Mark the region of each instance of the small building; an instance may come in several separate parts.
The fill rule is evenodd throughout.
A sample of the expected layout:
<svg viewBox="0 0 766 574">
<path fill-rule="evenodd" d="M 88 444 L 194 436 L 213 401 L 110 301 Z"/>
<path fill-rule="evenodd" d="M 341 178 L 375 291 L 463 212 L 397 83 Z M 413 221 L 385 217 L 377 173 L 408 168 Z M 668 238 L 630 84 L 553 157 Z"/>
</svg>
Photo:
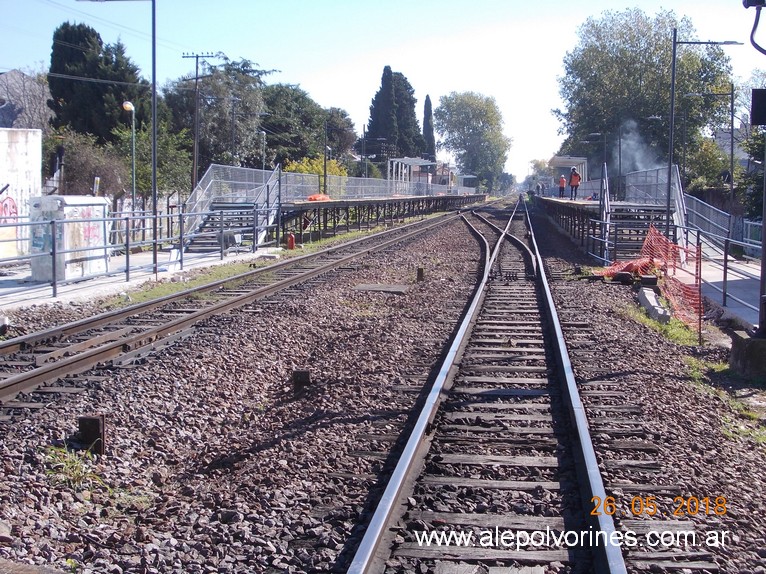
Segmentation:
<svg viewBox="0 0 766 574">
<path fill-rule="evenodd" d="M 28 221 L 29 213 L 29 203 L 32 197 L 41 195 L 42 188 L 41 173 L 42 151 L 42 132 L 38 129 L 16 129 L 0 128 L 0 257 L 13 257 L 28 253 L 28 234 L 16 224 Z"/>
<path fill-rule="evenodd" d="M 559 173 L 554 174 L 554 181 L 558 181 L 559 176 L 563 173 L 568 180 L 568 178 L 572 167 L 575 167 L 580 174 L 583 182 L 589 181 L 588 168 L 588 161 L 586 157 L 572 156 L 554 156 L 548 161 L 548 166 L 553 170 L 558 170 Z"/>
</svg>

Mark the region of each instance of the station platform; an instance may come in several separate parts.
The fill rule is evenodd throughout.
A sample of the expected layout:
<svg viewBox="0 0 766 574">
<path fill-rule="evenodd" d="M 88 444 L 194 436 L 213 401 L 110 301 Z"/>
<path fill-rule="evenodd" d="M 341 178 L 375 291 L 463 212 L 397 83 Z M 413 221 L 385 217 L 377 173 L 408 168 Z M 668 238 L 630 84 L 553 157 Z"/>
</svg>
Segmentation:
<svg viewBox="0 0 766 574">
<path fill-rule="evenodd" d="M 726 317 L 737 321 L 745 328 L 756 328 L 759 323 L 759 316 L 758 305 L 760 297 L 760 280 L 761 266 L 759 261 L 748 260 L 744 261 L 728 262 L 726 289 L 727 295 L 725 302 L 723 297 L 724 281 L 724 269 L 722 261 L 713 259 L 703 260 L 702 267 L 702 294 L 712 303 L 723 308 Z"/>
</svg>

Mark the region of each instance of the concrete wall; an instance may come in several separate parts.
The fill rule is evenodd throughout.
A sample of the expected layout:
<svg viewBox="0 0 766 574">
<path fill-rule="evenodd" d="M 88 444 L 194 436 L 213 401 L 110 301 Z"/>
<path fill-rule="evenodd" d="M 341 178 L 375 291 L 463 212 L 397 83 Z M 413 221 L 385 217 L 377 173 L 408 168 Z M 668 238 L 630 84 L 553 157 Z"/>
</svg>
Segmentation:
<svg viewBox="0 0 766 574">
<path fill-rule="evenodd" d="M 28 221 L 29 211 L 29 200 L 42 194 L 41 168 L 42 170 L 42 131 L 38 129 L 18 129 L 0 128 L 0 189 L 9 186 L 0 196 L 0 257 L 10 257 L 28 253 L 29 249 L 28 234 L 27 230 L 21 229 L 17 232 L 16 227 L 5 227 L 1 225 Z"/>
</svg>

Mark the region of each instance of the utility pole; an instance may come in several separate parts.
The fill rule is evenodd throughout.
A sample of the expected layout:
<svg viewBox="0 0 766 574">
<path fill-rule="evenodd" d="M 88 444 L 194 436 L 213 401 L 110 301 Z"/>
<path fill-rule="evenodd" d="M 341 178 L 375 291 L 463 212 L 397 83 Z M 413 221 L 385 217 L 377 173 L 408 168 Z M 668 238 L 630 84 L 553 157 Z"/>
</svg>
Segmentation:
<svg viewBox="0 0 766 574">
<path fill-rule="evenodd" d="M 193 165 L 191 183 L 192 192 L 196 188 L 198 173 L 198 157 L 199 135 L 199 62 L 200 58 L 208 58 L 215 57 L 215 54 L 210 53 L 200 54 L 189 54 L 183 53 L 182 58 L 195 58 L 195 85 L 194 96 L 195 100 L 194 107 L 194 134 L 193 157 Z"/>
</svg>

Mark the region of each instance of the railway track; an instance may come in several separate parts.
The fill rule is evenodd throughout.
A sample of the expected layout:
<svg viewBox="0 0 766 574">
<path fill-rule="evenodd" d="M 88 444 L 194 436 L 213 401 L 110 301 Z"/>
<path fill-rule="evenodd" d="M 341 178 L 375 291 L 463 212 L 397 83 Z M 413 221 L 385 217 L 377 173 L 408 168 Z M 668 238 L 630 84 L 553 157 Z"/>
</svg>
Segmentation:
<svg viewBox="0 0 766 574">
<path fill-rule="evenodd" d="M 592 516 L 587 502 L 594 496 L 605 497 L 580 402 L 566 357 L 556 357 L 562 337 L 555 312 L 549 311 L 547 282 L 538 275 L 539 260 L 524 240 L 531 232 L 526 226 L 526 214 L 514 212 L 486 263 L 485 279 L 455 340 L 352 562 L 348 572 L 484 572 L 475 566 L 500 568 L 496 572 L 544 572 L 561 570 L 624 572 L 625 568 L 618 544 L 598 544 L 594 532 L 610 537 L 615 531 L 610 515 Z"/>
<path fill-rule="evenodd" d="M 0 419 L 8 420 L 22 410 L 43 408 L 54 396 L 80 392 L 85 389 L 78 376 L 97 367 L 127 366 L 136 361 L 145 360 L 146 356 L 183 338 L 196 322 L 286 291 L 292 287 L 348 265 L 371 252 L 388 248 L 398 243 L 407 241 L 455 218 L 456 213 L 407 225 L 310 254 L 294 258 L 243 274 L 158 299 L 0 342 Z M 95 371 L 90 378 L 101 376 Z"/>
<path fill-rule="evenodd" d="M 186 368 L 192 373 L 212 354 L 215 366 L 202 381 L 217 388 L 202 402 L 169 396 L 167 413 L 158 403 L 139 416 L 112 413 L 118 432 L 129 435 L 134 420 L 152 429 L 147 444 L 161 443 L 160 451 L 173 452 L 191 437 L 182 420 L 198 418 L 205 429 L 191 450 L 170 458 L 187 463 L 159 467 L 162 493 L 142 527 L 186 536 L 184 517 L 213 510 L 210 523 L 225 539 L 236 526 L 213 521 L 246 501 L 244 526 L 261 529 L 261 516 L 300 525 L 269 534 L 247 535 L 236 555 L 229 557 L 230 544 L 211 545 L 216 555 L 241 563 L 243 571 L 283 571 L 288 562 L 300 571 L 362 571 L 498 574 L 565 572 L 716 571 L 720 556 L 677 548 L 636 548 L 617 543 L 605 551 L 590 539 L 575 545 L 576 532 L 645 539 L 650 530 L 681 534 L 705 522 L 648 515 L 651 501 L 666 510 L 685 489 L 667 477 L 657 439 L 629 390 L 637 381 L 592 368 L 599 343 L 588 318 L 577 308 L 559 310 L 558 327 L 541 302 L 551 290 L 577 291 L 577 283 L 556 272 L 550 285 L 542 281 L 532 239 L 517 215 L 508 222 L 509 211 L 484 210 L 463 215 L 479 234 L 504 247 L 491 262 L 486 249 L 486 290 L 472 303 L 473 317 L 462 329 L 464 341 L 445 350 L 443 339 L 416 324 L 412 329 L 434 339 L 411 340 L 402 347 L 422 349 L 404 361 L 398 352 L 366 369 L 367 353 L 345 355 L 349 346 L 357 347 L 368 327 L 383 335 L 401 321 L 394 296 L 385 296 L 391 306 L 384 322 L 369 301 L 384 305 L 382 298 L 356 300 L 346 294 L 332 316 L 305 316 L 342 276 L 319 277 L 305 286 L 286 283 L 261 305 L 244 304 L 243 311 L 172 332 L 171 338 L 193 333 L 186 344 L 158 357 L 172 373 L 175 357 L 183 364 L 185 350 L 221 337 L 226 345 L 233 327 L 250 334 L 255 316 L 274 319 L 274 308 L 315 325 L 343 320 L 340 332 L 319 328 L 310 349 L 327 342 L 317 358 L 307 352 L 290 359 L 287 345 L 272 344 L 280 324 L 268 329 L 270 353 L 285 353 L 288 362 L 308 367 L 323 381 L 301 398 L 289 397 L 285 386 L 272 387 L 275 403 L 262 393 L 262 382 L 280 360 L 263 356 L 264 367 L 250 369 L 246 362 L 234 370 L 256 380 L 227 402 L 219 394 L 240 388 L 239 380 L 226 385 L 220 356 L 235 363 L 236 353 L 203 350 Z M 140 393 L 156 375 L 151 365 L 139 365 L 164 338 L 124 352 L 74 379 L 61 376 L 23 394 L 40 407 L 55 393 L 74 392 L 88 381 L 96 381 L 89 388 L 122 389 L 98 378 L 124 383 L 136 375 Z M 251 284 L 221 285 L 128 319 L 137 331 L 169 324 L 195 310 L 206 310 L 300 274 L 298 270 L 270 271 Z M 74 330 L 63 335 L 37 336 L 6 355 L 9 365 L 16 359 L 30 370 L 76 355 L 60 343 L 96 337 Z M 438 309 L 451 309 L 440 336 L 446 336 L 464 303 L 473 273 L 473 255 L 460 296 L 440 299 Z M 419 242 L 420 253 L 403 264 L 387 252 L 385 269 L 412 269 L 430 256 L 429 247 Z M 122 528 L 105 521 L 87 535 L 112 536 L 115 556 L 123 546 Z M 340 268 L 356 269 L 350 285 L 370 282 L 367 267 L 336 253 Z M 392 474 L 399 491 L 383 493 L 383 519 L 365 512 Z M 587 464 L 572 438 L 591 433 L 595 440 Z M 369 410 L 362 394 L 366 385 L 380 385 L 376 393 L 386 400 Z M 296 494 L 308 500 L 305 512 L 298 518 L 285 507 Z M 365 371 L 353 385 L 343 386 L 344 369 Z M 431 235 L 425 243 L 452 245 L 454 234 Z M 417 395 L 427 410 L 419 419 L 408 410 Z M 381 535 L 358 545 L 363 526 Z M 572 359 L 555 360 L 565 337 Z M 421 394 L 421 386 L 443 380 L 444 388 Z M 439 351 L 453 362 L 432 371 Z M 177 552 L 153 550 L 155 560 L 170 560 Z M 346 321 L 345 310 L 376 320 Z M 172 491 L 169 476 L 179 475 L 183 489 Z M 575 386 L 583 396 L 583 405 L 569 400 Z M 585 364 L 591 367 L 587 378 L 573 378 Z M 288 380 L 290 370 L 283 365 L 275 379 Z M 121 407 L 133 397 L 129 391 L 114 402 Z M 227 416 L 218 416 L 209 405 L 223 405 Z M 110 485 L 126 471 L 106 473 Z M 175 515 L 164 507 L 170 506 L 188 509 Z M 145 433 L 137 433 L 133 443 L 144 444 Z M 245 354 L 250 362 L 257 351 L 252 345 Z M 312 440 L 322 434 L 331 448 Z M 113 563 L 132 564 L 130 554 Z M 458 242 L 464 248 L 472 242 L 463 235 Z M 583 488 L 583 474 L 596 480 Z M 157 409 L 168 419 L 152 420 Z M 395 470 L 397 459 L 411 462 Z M 337 404 L 323 393 L 343 398 Z M 109 325 L 107 332 L 129 327 Z M 579 427 L 587 413 L 586 432 Z"/>
</svg>

